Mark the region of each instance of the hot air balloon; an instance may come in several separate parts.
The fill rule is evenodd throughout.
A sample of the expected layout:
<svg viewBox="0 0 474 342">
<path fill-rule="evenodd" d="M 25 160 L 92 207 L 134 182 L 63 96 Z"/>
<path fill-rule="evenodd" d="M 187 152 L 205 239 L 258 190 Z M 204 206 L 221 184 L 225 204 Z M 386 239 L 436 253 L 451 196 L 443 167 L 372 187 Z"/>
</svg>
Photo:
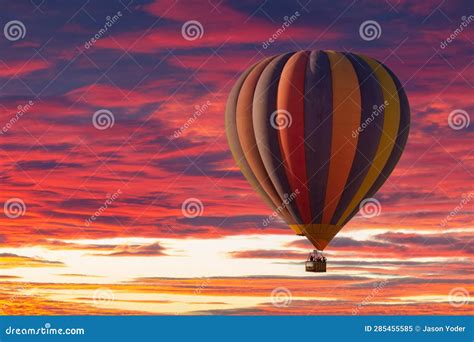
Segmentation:
<svg viewBox="0 0 474 342">
<path fill-rule="evenodd" d="M 335 236 L 359 210 L 362 201 L 373 196 L 389 176 L 400 158 L 408 137 L 410 116 L 408 99 L 401 84 L 392 71 L 379 61 L 359 54 L 320 50 L 287 53 L 264 59 L 246 70 L 235 84 L 229 95 L 226 107 L 225 120 L 228 143 L 234 158 L 244 176 L 263 199 L 289 226 L 296 234 L 305 236 L 316 248 L 307 263 L 307 271 L 326 271 L 326 259 L 320 254 Z"/>
</svg>

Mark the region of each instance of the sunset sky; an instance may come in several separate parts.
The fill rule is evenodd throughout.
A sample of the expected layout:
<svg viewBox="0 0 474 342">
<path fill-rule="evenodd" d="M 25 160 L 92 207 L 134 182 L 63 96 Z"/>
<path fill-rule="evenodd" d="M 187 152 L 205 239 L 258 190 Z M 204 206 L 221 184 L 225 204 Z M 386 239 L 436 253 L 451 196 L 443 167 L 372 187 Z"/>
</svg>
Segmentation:
<svg viewBox="0 0 474 342">
<path fill-rule="evenodd" d="M 71 1 L 66 2 L 21 0 L 2 5 L 0 25 L 0 206 L 0 314 L 303 314 L 473 314 L 474 284 L 474 210 L 473 96 L 474 80 L 474 7 L 472 1 L 324 1 L 308 0 L 286 1 L 167 0 Z M 265 227 L 263 221 L 273 213 L 245 181 L 231 156 L 224 132 L 224 110 L 228 92 L 241 73 L 262 58 L 295 50 L 329 50 L 358 52 L 378 59 L 394 71 L 406 89 L 411 108 L 411 131 L 405 151 L 392 176 L 375 196 L 380 205 L 378 217 L 355 216 L 326 249 L 328 273 L 305 273 L 304 261 L 313 246 L 278 220 Z M 367 37 L 359 28 L 368 21 L 376 21 L 377 37 Z M 197 213 L 182 208 L 189 203 L 196 204 Z M 293 16 L 290 25 L 278 31 Z"/>
</svg>

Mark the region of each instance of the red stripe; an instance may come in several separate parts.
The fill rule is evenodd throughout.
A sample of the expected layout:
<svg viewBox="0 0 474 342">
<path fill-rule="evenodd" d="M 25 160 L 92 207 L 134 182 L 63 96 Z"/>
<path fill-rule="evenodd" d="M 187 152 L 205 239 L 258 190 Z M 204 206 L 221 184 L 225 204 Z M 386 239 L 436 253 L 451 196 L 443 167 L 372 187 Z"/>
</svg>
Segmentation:
<svg viewBox="0 0 474 342">
<path fill-rule="evenodd" d="M 278 89 L 277 105 L 278 115 L 277 119 L 278 123 L 287 122 L 291 119 L 291 125 L 281 124 L 279 134 L 279 141 L 286 173 L 292 192 L 296 194 L 295 200 L 303 223 L 311 224 L 311 215 L 309 193 L 307 185 L 307 180 L 304 135 L 304 92 L 306 68 L 309 53 L 304 50 L 293 55 L 285 65 L 280 78 Z"/>
</svg>

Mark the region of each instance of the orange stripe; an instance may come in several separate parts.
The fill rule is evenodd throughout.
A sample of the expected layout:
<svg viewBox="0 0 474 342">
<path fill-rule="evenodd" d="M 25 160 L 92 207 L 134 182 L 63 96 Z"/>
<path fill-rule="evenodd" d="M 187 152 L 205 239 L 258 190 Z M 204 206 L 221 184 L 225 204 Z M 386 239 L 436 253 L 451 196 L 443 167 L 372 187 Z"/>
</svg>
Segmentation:
<svg viewBox="0 0 474 342">
<path fill-rule="evenodd" d="M 277 105 L 278 115 L 289 116 L 292 125 L 283 125 L 279 132 L 279 140 L 286 173 L 292 192 L 297 194 L 295 200 L 303 223 L 311 223 L 311 214 L 307 181 L 305 150 L 304 137 L 304 94 L 306 67 L 308 60 L 308 52 L 302 51 L 295 54 L 288 60 L 283 69 L 278 87 Z"/>
<path fill-rule="evenodd" d="M 348 178 L 355 154 L 358 139 L 351 136 L 353 131 L 359 127 L 361 116 L 361 102 L 359 84 L 356 73 L 349 60 L 345 58 L 342 54 L 328 51 L 328 56 L 330 60 L 332 77 L 333 99 L 333 117 L 331 155 L 329 170 L 329 174 L 326 191 L 325 205 L 322 223 L 329 224 L 342 194 Z"/>
</svg>

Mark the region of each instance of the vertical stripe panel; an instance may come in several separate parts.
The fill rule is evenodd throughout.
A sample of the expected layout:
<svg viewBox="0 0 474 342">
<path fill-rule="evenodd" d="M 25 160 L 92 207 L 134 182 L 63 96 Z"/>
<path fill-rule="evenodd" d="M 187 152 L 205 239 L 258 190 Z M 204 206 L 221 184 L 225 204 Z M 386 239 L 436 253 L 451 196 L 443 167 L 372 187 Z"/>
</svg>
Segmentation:
<svg viewBox="0 0 474 342">
<path fill-rule="evenodd" d="M 261 187 L 265 191 L 272 201 L 275 207 L 280 207 L 282 204 L 280 198 L 274 188 L 269 178 L 260 156 L 255 138 L 252 115 L 253 115 L 253 101 L 255 88 L 261 73 L 271 60 L 267 60 L 257 65 L 250 73 L 245 80 L 241 88 L 237 102 L 237 107 L 236 120 L 238 137 L 246 160 Z M 291 222 L 292 220 L 287 209 L 283 208 L 280 213 L 283 219 L 287 222 Z"/>
<path fill-rule="evenodd" d="M 311 223 L 311 217 L 307 181 L 305 152 L 304 135 L 304 98 L 305 76 L 306 67 L 308 59 L 308 52 L 302 51 L 296 53 L 288 60 L 283 69 L 278 87 L 277 107 L 278 115 L 282 119 L 276 118 L 285 123 L 279 127 L 280 146 L 283 157 L 286 173 L 292 192 L 297 194 L 294 200 L 297 204 L 303 223 Z"/>
<path fill-rule="evenodd" d="M 238 137 L 236 121 L 236 116 L 237 102 L 242 85 L 249 74 L 256 66 L 252 66 L 243 73 L 234 86 L 229 94 L 226 106 L 225 119 L 226 137 L 227 135 L 228 144 L 235 161 L 244 176 L 252 187 L 263 199 L 270 207 L 274 209 L 276 208 L 271 199 L 262 188 L 252 171 L 246 160 Z"/>
<path fill-rule="evenodd" d="M 277 99 L 278 85 L 281 73 L 285 64 L 293 53 L 289 53 L 277 57 L 267 65 L 260 77 L 256 87 L 253 103 L 253 119 L 254 131 L 258 149 L 263 163 L 271 181 L 282 202 L 292 191 L 287 178 L 280 149 L 278 142 L 278 130 L 271 125 L 271 114 L 275 112 L 277 108 Z M 294 223 L 302 223 L 302 221 L 295 201 L 290 201 L 286 205 Z"/>
<path fill-rule="evenodd" d="M 390 156 L 396 139 L 400 121 L 400 107 L 397 89 L 392 79 L 386 70 L 378 63 L 374 60 L 364 56 L 359 56 L 367 62 L 375 73 L 378 80 L 381 85 L 384 99 L 384 111 L 383 132 L 377 150 L 375 157 L 365 178 L 357 193 L 338 221 L 337 225 L 342 224 L 354 209 L 358 207 L 360 203 L 364 198 L 382 171 Z"/>
<path fill-rule="evenodd" d="M 329 167 L 329 173 L 326 190 L 325 206 L 323 214 L 323 224 L 329 224 L 338 204 L 348 178 L 356 150 L 357 140 L 351 137 L 352 132 L 357 129 L 360 123 L 361 111 L 361 98 L 359 89 L 359 85 L 356 73 L 349 60 L 339 53 L 328 51 L 328 56 L 330 61 L 332 77 L 333 101 L 331 152 L 331 157 Z"/>
<path fill-rule="evenodd" d="M 379 115 L 375 115 L 377 109 L 383 105 L 384 99 L 381 87 L 376 76 L 368 64 L 361 58 L 348 52 L 345 56 L 351 63 L 357 75 L 361 97 L 361 124 L 358 126 L 358 130 L 352 132 L 351 137 L 350 144 L 354 144 L 358 136 L 356 152 L 347 181 L 334 215 L 331 220 L 331 224 L 336 224 L 343 213 L 350 203 L 360 187 L 368 172 L 371 164 L 375 157 L 382 133 L 384 115 L 383 110 Z"/>
<path fill-rule="evenodd" d="M 410 112 L 408 99 L 404 90 L 400 82 L 390 69 L 381 63 L 379 62 L 390 75 L 397 88 L 400 106 L 400 123 L 395 142 L 392 152 L 386 164 L 374 184 L 365 197 L 373 197 L 378 190 L 379 190 L 390 175 L 398 162 L 405 147 L 408 138 L 410 122 Z M 343 223 L 344 226 L 358 211 L 360 207 L 356 207 Z"/>
<path fill-rule="evenodd" d="M 326 53 L 322 51 L 312 51 L 309 60 L 306 71 L 305 90 L 305 135 L 306 167 L 308 178 L 308 185 L 310 196 L 311 215 L 312 217 L 311 223 L 321 223 L 323 214 L 326 191 L 326 187 L 329 171 L 329 162 L 331 154 L 332 122 L 332 84 L 331 69 L 329 59 Z"/>
</svg>

